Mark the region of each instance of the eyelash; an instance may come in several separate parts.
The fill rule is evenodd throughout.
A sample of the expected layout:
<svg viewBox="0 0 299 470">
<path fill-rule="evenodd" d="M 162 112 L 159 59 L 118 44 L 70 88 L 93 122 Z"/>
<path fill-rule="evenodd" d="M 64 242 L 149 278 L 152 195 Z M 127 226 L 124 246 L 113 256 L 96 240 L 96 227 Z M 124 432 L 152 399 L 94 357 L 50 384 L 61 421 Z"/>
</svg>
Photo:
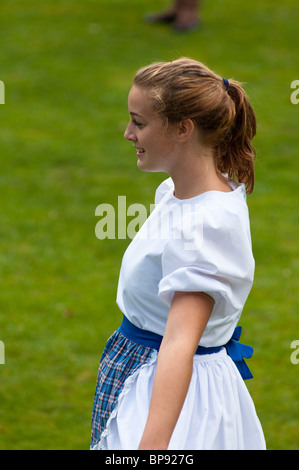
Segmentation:
<svg viewBox="0 0 299 470">
<path fill-rule="evenodd" d="M 134 125 L 140 128 L 144 125 L 143 124 L 135 120 L 132 121 Z"/>
</svg>

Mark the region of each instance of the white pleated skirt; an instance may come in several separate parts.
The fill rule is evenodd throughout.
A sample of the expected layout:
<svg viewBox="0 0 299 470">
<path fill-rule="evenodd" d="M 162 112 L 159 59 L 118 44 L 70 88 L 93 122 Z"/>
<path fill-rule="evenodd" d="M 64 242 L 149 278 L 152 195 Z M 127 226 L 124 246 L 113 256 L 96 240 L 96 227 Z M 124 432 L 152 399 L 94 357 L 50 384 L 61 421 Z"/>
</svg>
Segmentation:
<svg viewBox="0 0 299 470">
<path fill-rule="evenodd" d="M 220 352 L 204 355 L 194 355 L 193 373 L 185 401 L 169 444 L 168 450 L 265 450 L 266 446 L 262 428 L 256 412 L 254 404 L 246 386 L 234 363 L 223 348 Z M 92 450 L 137 450 L 147 420 L 158 354 L 155 350 L 144 364 L 125 380 L 124 385 L 118 397 L 117 402 L 106 423 L 105 429 L 101 434 L 99 442 L 92 446 Z"/>
</svg>

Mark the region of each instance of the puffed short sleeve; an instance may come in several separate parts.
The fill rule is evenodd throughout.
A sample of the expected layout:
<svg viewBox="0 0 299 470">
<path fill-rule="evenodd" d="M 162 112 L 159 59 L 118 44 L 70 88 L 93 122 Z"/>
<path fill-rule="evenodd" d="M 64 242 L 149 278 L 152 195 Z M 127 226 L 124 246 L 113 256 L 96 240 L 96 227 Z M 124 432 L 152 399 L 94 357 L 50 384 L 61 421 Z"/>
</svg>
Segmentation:
<svg viewBox="0 0 299 470">
<path fill-rule="evenodd" d="M 237 208 L 228 209 L 224 206 L 212 206 L 201 207 L 183 219 L 181 224 L 177 226 L 172 236 L 165 245 L 162 255 L 162 278 L 159 284 L 159 298 L 170 306 L 175 291 L 196 292 L 205 292 L 215 300 L 214 311 L 222 317 L 241 311 L 252 286 L 254 271 L 254 261 L 252 253 L 251 240 L 247 207 L 241 211 Z"/>
</svg>

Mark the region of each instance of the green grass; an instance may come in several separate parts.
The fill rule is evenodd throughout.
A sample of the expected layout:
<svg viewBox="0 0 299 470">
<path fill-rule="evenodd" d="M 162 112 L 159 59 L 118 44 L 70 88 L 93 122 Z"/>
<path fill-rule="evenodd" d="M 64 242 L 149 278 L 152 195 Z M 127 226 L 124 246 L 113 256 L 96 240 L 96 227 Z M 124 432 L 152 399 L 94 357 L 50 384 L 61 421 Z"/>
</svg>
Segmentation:
<svg viewBox="0 0 299 470">
<path fill-rule="evenodd" d="M 95 236 L 95 207 L 104 202 L 116 205 L 118 195 L 127 195 L 127 205 L 137 202 L 149 206 L 153 201 L 154 189 L 166 175 L 142 173 L 138 170 L 132 148 L 122 139 L 127 117 L 127 95 L 136 69 L 150 62 L 187 56 L 200 60 L 225 77 L 243 80 L 257 115 L 258 135 L 255 141 L 258 154 L 255 191 L 248 199 L 251 217 L 253 245 L 256 262 L 255 283 L 243 313 L 244 340 L 255 346 L 255 353 L 250 362 L 255 378 L 248 385 L 264 428 L 268 449 L 298 449 L 298 406 L 297 393 L 299 365 L 292 365 L 290 343 L 299 337 L 297 314 L 299 305 L 297 287 L 299 265 L 297 229 L 298 223 L 298 127 L 299 105 L 290 104 L 291 82 L 298 78 L 297 23 L 297 0 L 285 0 L 282 4 L 268 0 L 247 2 L 212 0 L 204 2 L 202 7 L 203 25 L 201 30 L 188 34 L 177 34 L 162 26 L 151 26 L 143 23 L 143 14 L 162 8 L 159 0 L 85 0 L 21 1 L 3 0 L 1 7 L 1 29 L 0 79 L 5 83 L 5 105 L 0 106 L 1 207 L 0 244 L 0 339 L 5 343 L 6 363 L 0 366 L 0 449 L 85 449 L 89 447 L 91 411 L 99 358 L 107 338 L 121 320 L 115 301 L 118 275 L 123 252 L 130 240 L 98 240 Z"/>
</svg>

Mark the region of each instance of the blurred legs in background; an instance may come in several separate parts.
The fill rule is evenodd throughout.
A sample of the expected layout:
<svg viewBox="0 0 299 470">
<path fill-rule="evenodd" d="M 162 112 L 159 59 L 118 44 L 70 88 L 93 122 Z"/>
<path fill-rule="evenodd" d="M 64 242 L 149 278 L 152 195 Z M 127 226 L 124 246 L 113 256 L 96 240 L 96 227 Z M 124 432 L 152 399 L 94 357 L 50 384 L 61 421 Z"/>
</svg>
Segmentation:
<svg viewBox="0 0 299 470">
<path fill-rule="evenodd" d="M 168 10 L 154 14 L 150 14 L 146 16 L 147 22 L 154 23 L 167 23 L 171 24 L 174 29 L 178 31 L 188 31 L 197 28 L 200 24 L 198 11 L 200 0 L 174 0 L 172 6 Z"/>
</svg>

